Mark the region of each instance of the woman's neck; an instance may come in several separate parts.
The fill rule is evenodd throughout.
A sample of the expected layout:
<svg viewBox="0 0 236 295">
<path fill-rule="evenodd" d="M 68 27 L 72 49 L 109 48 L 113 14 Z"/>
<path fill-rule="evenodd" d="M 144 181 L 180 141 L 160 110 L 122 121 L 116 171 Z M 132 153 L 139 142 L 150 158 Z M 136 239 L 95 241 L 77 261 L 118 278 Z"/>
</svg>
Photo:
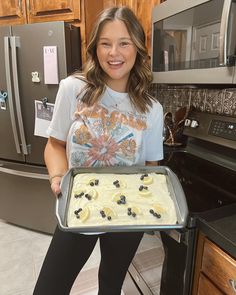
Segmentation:
<svg viewBox="0 0 236 295">
<path fill-rule="evenodd" d="M 118 92 L 125 93 L 127 92 L 127 81 L 110 80 L 109 80 L 109 79 L 106 81 L 106 85 L 113 90 Z"/>
</svg>

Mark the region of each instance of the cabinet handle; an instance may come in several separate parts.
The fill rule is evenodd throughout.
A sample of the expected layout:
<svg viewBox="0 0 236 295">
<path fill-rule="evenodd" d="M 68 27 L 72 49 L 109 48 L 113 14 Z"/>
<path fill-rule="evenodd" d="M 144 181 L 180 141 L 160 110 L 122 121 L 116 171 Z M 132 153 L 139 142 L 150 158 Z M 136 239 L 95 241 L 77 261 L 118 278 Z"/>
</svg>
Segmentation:
<svg viewBox="0 0 236 295">
<path fill-rule="evenodd" d="M 235 293 L 236 293 L 236 281 L 233 279 L 229 279 L 229 283 Z"/>
</svg>

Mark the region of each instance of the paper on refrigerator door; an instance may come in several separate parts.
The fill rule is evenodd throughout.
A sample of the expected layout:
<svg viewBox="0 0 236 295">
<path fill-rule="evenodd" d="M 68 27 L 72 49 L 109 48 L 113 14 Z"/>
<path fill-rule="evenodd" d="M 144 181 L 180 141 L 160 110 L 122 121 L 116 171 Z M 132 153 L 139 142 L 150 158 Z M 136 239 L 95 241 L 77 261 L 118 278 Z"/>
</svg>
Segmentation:
<svg viewBox="0 0 236 295">
<path fill-rule="evenodd" d="M 47 102 L 45 107 L 45 105 L 43 105 L 42 101 L 35 100 L 35 122 L 34 135 L 48 138 L 48 136 L 46 132 L 52 119 L 53 112 L 54 108 L 54 104 L 48 103 Z"/>
<path fill-rule="evenodd" d="M 58 68 L 57 51 L 57 47 L 55 46 L 44 46 L 43 49 L 44 68 L 44 83 L 47 84 L 57 84 L 59 83 L 58 78 Z"/>
</svg>

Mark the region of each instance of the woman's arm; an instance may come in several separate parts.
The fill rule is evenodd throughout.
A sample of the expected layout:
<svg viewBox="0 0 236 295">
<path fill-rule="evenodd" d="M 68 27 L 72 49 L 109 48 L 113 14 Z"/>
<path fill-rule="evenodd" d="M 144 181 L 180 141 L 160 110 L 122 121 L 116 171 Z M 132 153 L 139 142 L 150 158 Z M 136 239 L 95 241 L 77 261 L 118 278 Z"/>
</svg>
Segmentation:
<svg viewBox="0 0 236 295">
<path fill-rule="evenodd" d="M 44 155 L 45 162 L 47 167 L 50 179 L 51 187 L 52 190 L 55 195 L 58 195 L 60 192 L 60 184 L 62 176 L 67 172 L 68 168 L 68 163 L 66 153 L 66 142 L 55 139 L 57 138 L 49 137 L 48 141 L 45 148 Z"/>
</svg>

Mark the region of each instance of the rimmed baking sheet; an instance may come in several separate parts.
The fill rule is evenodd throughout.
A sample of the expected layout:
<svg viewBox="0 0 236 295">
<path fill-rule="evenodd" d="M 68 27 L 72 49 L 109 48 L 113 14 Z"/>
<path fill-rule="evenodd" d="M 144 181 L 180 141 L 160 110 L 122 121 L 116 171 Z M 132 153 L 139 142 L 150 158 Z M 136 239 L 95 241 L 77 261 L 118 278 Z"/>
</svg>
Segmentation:
<svg viewBox="0 0 236 295">
<path fill-rule="evenodd" d="M 184 192 L 178 178 L 172 170 L 165 166 L 133 166 L 129 167 L 123 166 L 124 167 L 80 168 L 73 168 L 69 170 L 67 174 L 63 177 L 61 185 L 61 195 L 56 202 L 56 214 L 60 228 L 65 231 L 86 233 L 99 232 L 144 231 L 153 231 L 175 229 L 180 229 L 185 227 L 187 221 L 188 209 Z M 158 224 L 158 220 L 156 224 L 136 224 L 134 225 L 130 224 L 99 226 L 100 225 L 71 227 L 67 223 L 67 217 L 73 184 L 74 177 L 78 174 L 85 174 L 83 173 L 122 174 L 144 174 L 153 173 L 162 174 L 166 176 L 167 185 L 170 196 L 172 198 L 174 205 L 177 219 L 174 224 Z"/>
</svg>

